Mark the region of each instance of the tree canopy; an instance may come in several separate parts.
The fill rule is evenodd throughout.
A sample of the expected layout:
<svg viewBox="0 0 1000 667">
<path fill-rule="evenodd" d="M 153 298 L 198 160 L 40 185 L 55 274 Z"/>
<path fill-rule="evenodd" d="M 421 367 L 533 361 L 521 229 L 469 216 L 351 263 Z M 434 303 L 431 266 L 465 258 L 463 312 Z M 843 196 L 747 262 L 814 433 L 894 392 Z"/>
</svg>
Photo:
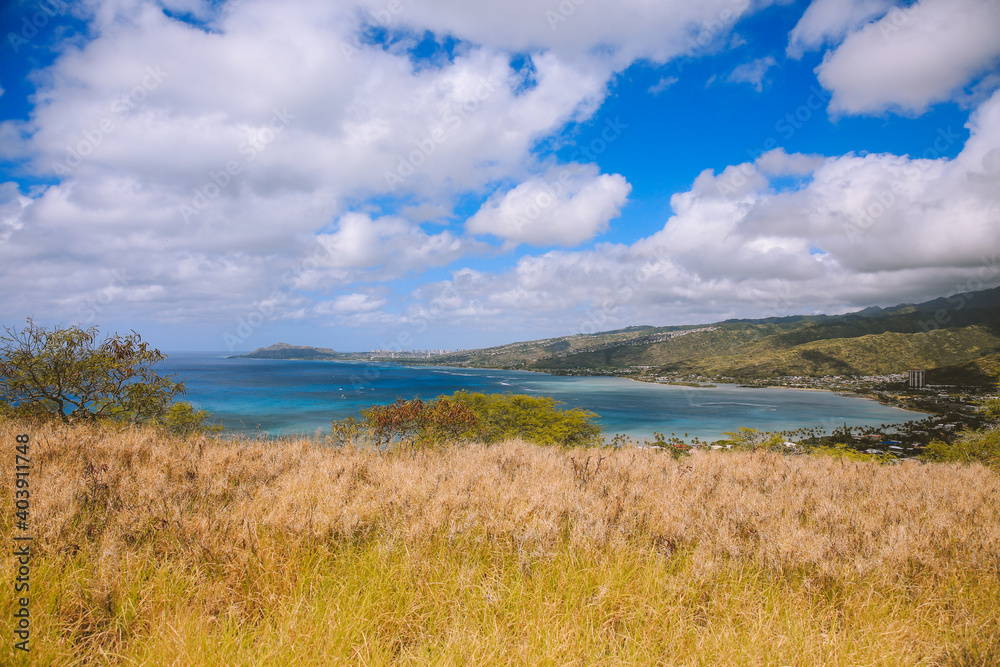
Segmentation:
<svg viewBox="0 0 1000 667">
<path fill-rule="evenodd" d="M 450 396 L 441 396 L 431 401 L 398 399 L 394 404 L 372 407 L 362 411 L 362 420 L 349 418 L 332 422 L 332 434 L 336 440 L 345 442 L 367 437 L 380 446 L 396 441 L 407 445 L 428 446 L 450 442 L 475 441 L 491 443 L 518 438 L 538 444 L 549 444 L 569 447 L 601 444 L 601 428 L 595 423 L 596 413 L 576 408 L 561 410 L 556 407 L 558 402 L 551 398 L 511 394 L 485 394 L 461 390 Z"/>
<path fill-rule="evenodd" d="M 22 330 L 5 328 L 5 335 L 0 336 L 0 399 L 8 411 L 24 416 L 50 417 L 63 420 L 104 418 L 134 422 L 157 422 L 166 415 L 174 399 L 186 391 L 182 383 L 174 382 L 172 376 L 162 377 L 152 367 L 166 356 L 142 340 L 140 335 L 133 331 L 127 335 L 114 334 L 100 341 L 98 327 L 82 328 L 78 326 L 43 328 L 29 319 Z"/>
</svg>

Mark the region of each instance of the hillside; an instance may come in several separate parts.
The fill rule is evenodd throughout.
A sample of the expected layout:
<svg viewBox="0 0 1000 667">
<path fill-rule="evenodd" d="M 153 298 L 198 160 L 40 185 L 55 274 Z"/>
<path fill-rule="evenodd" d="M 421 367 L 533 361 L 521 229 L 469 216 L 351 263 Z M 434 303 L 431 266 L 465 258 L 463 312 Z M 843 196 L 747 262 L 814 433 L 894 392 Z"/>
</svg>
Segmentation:
<svg viewBox="0 0 1000 667">
<path fill-rule="evenodd" d="M 858 312 L 841 315 L 798 316 L 752 320 L 735 320 L 687 327 L 641 327 L 517 343 L 435 357 L 434 363 L 487 367 L 503 367 L 555 372 L 613 372 L 642 367 L 650 373 L 763 378 L 782 376 L 868 375 L 904 372 L 911 368 L 942 369 L 949 378 L 978 382 L 988 378 L 1000 351 L 1000 287 L 916 304 L 903 304 L 889 308 L 871 307 Z"/>
<path fill-rule="evenodd" d="M 0 665 L 200 665 L 458 664 L 881 665 L 995 665 L 1000 651 L 1000 476 L 984 465 L 851 462 L 831 456 L 786 456 L 772 452 L 697 452 L 678 463 L 659 448 L 564 449 L 513 441 L 491 444 L 444 445 L 419 451 L 326 445 L 319 437 L 275 441 L 172 436 L 153 429 L 11 422 L 0 416 L 0 441 L 12 443 L 30 431 L 31 537 L 30 580 L 30 656 L 16 650 L 10 622 L 22 607 L 13 593 L 0 597 L 7 641 L 0 644 Z M 17 471 L 9 464 L 0 468 L 0 503 L 14 506 Z M 3 534 L 22 536 L 13 510 L 0 516 Z M 7 553 L 5 575 L 13 583 L 18 561 Z"/>
</svg>

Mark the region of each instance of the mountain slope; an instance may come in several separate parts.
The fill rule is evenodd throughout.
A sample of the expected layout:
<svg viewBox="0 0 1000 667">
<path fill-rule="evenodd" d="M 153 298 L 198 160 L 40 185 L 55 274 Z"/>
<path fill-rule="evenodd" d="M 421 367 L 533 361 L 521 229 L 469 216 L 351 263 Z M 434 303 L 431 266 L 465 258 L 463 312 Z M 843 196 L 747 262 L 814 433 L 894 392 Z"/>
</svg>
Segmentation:
<svg viewBox="0 0 1000 667">
<path fill-rule="evenodd" d="M 437 357 L 435 363 L 489 367 L 521 368 L 557 372 L 612 372 L 643 366 L 651 373 L 765 378 L 786 375 L 820 376 L 900 373 L 912 368 L 948 368 L 950 374 L 968 373 L 982 377 L 989 369 L 975 362 L 1000 354 L 1000 287 L 916 304 L 904 304 L 888 308 L 871 307 L 855 313 L 833 316 L 825 315 L 727 321 L 709 325 L 680 327 L 632 327 L 622 330 L 525 342 Z"/>
</svg>

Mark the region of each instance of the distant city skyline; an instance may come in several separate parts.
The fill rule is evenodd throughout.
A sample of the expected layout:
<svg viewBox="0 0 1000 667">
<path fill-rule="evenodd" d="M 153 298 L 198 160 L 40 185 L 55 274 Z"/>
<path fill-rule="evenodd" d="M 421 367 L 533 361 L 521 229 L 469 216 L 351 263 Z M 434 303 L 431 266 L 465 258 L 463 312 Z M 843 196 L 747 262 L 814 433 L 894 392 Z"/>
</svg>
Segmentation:
<svg viewBox="0 0 1000 667">
<path fill-rule="evenodd" d="M 281 341 L 345 351 L 466 349 L 627 327 L 708 324 L 727 319 L 842 312 L 925 300 L 1000 285 L 1000 4 L 994 0 L 679 0 L 452 2 L 275 0 L 46 0 L 5 3 L 0 20 L 0 325 L 99 325 L 103 332 L 136 330 L 159 349 L 247 352 Z"/>
</svg>

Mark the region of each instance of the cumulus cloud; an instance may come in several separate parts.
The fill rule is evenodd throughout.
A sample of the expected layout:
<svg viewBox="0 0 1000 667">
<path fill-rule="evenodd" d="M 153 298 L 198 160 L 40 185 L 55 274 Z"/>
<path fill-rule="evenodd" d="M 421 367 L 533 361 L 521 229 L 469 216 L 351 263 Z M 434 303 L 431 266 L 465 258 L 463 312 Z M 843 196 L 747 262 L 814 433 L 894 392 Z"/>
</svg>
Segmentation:
<svg viewBox="0 0 1000 667">
<path fill-rule="evenodd" d="M 474 234 L 490 234 L 515 243 L 525 243 L 538 246 L 554 245 L 575 246 L 606 230 L 609 221 L 619 215 L 631 189 L 624 177 L 618 174 L 599 174 L 595 165 L 567 165 L 550 171 L 544 176 L 530 179 L 502 194 L 496 193 L 466 223 L 466 230 Z"/>
<path fill-rule="evenodd" d="M 648 59 L 662 63 L 680 54 L 699 55 L 720 40 L 724 43 L 731 29 L 743 16 L 771 4 L 771 0 L 751 3 L 740 0 L 705 0 L 695 3 L 684 0 L 662 0 L 652 3 L 641 0 L 622 0 L 611 6 L 601 2 L 539 2 L 532 0 L 481 3 L 452 0 L 431 3 L 401 2 L 396 12 L 389 10 L 384 0 L 366 0 L 364 4 L 373 23 L 389 29 L 404 26 L 420 30 L 445 31 L 472 42 L 511 51 L 549 51 L 566 60 L 593 63 L 596 53 L 616 67 L 622 67 L 637 59 Z"/>
<path fill-rule="evenodd" d="M 0 282 L 25 286 L 3 297 L 5 310 L 57 317 L 113 287 L 115 296 L 102 313 L 138 314 L 169 322 L 224 321 L 281 291 L 287 315 L 304 316 L 312 299 L 331 299 L 358 280 L 381 280 L 446 265 L 481 245 L 446 226 L 457 202 L 500 182 L 530 184 L 544 169 L 533 152 L 539 141 L 556 134 L 568 124 L 589 119 L 604 100 L 610 78 L 639 57 L 662 63 L 679 54 L 697 55 L 724 43 L 737 20 L 761 6 L 729 0 L 648 2 L 627 0 L 610 11 L 600 3 L 396 3 L 379 0 L 215 3 L 204 0 L 95 0 L 74 7 L 75 15 L 89 24 L 86 36 L 64 45 L 51 65 L 33 74 L 39 88 L 28 119 L 0 122 L 0 159 L 17 162 L 45 184 L 29 192 L 2 191 Z M 513 242 L 572 245 L 601 232 L 624 203 L 629 187 L 622 176 L 575 172 L 545 222 L 516 230 L 504 225 L 502 212 L 524 188 L 486 207 L 473 225 Z M 418 39 L 438 40 L 439 57 L 420 59 L 412 53 Z M 114 271 L 128 277 L 128 284 L 115 284 Z M 434 220 L 444 228 L 422 228 L 423 220 Z M 522 54 L 523 66 L 511 65 L 514 53 Z"/>
<path fill-rule="evenodd" d="M 571 120 L 585 117 L 602 98 L 609 66 L 596 73 L 543 52 L 532 55 L 533 85 L 522 90 L 507 53 L 474 43 L 430 69 L 419 69 L 408 54 L 358 40 L 365 25 L 354 6 L 305 2 L 232 4 L 220 9 L 211 3 L 170 2 L 170 11 L 206 21 L 211 31 L 168 17 L 156 3 L 136 2 L 91 4 L 94 39 L 69 48 L 40 76 L 41 88 L 29 120 L 0 122 L 0 153 L 54 184 L 23 194 L 4 193 L 0 280 L 26 288 L 4 300 L 11 309 L 60 316 L 69 297 L 84 301 L 108 283 L 95 266 L 126 270 L 132 281 L 106 310 L 121 309 L 131 296 L 150 295 L 149 316 L 185 320 L 224 318 L 267 296 L 283 275 L 320 247 L 335 253 L 323 267 L 297 271 L 291 288 L 334 288 L 359 276 L 389 276 L 440 265 L 474 247 L 447 231 L 431 235 L 401 219 L 352 215 L 349 203 L 386 195 L 416 204 L 406 210 L 419 215 L 451 211 L 455 197 L 495 181 L 526 176 L 534 143 Z M 29 265 L 50 278 L 28 279 Z M 183 305 L 195 297 L 198 307 Z"/>
<path fill-rule="evenodd" d="M 764 79 L 769 69 L 777 65 L 775 58 L 771 56 L 767 56 L 738 66 L 730 73 L 726 80 L 731 83 L 747 83 L 754 87 L 758 92 L 762 92 Z"/>
<path fill-rule="evenodd" d="M 807 51 L 816 49 L 828 42 L 838 43 L 850 32 L 885 14 L 893 5 L 891 0 L 813 0 L 789 35 L 789 44 L 787 50 L 789 56 L 798 59 Z"/>
<path fill-rule="evenodd" d="M 271 317 L 364 325 L 436 320 L 520 325 L 526 313 L 562 332 L 569 313 L 599 313 L 587 326 L 634 323 L 636 317 L 693 320 L 754 313 L 788 285 L 796 286 L 784 309 L 877 301 L 884 294 L 943 288 L 978 271 L 974 251 L 992 244 L 1000 125 L 995 96 L 976 112 L 972 137 L 959 157 L 870 155 L 821 157 L 773 151 L 748 164 L 705 172 L 673 200 L 674 214 L 661 231 L 638 242 L 566 250 L 599 238 L 627 202 L 631 187 L 624 176 L 540 156 L 539 145 L 594 115 L 604 102 L 613 76 L 639 58 L 658 63 L 739 44 L 730 31 L 740 18 L 770 3 L 727 0 L 604 3 L 458 2 L 312 1 L 94 0 L 74 8 L 89 24 L 86 37 L 64 45 L 53 64 L 32 75 L 39 86 L 28 118 L 0 123 L 0 158 L 22 166 L 38 186 L 0 185 L 0 284 L 18 286 L 0 296 L 3 311 L 75 322 L 139 317 L 173 323 L 230 323 L 254 309 Z M 997 54 L 996 39 L 986 39 L 996 7 L 983 0 L 927 0 L 863 26 L 880 15 L 880 2 L 858 0 L 841 9 L 823 0 L 812 5 L 791 37 L 790 48 L 809 49 L 844 38 L 818 71 L 840 111 L 859 114 L 892 106 L 915 110 L 972 80 Z M 461 259 L 496 248 L 477 238 L 564 249 L 520 257 L 512 270 L 493 273 L 464 268 Z M 412 298 L 369 283 L 450 270 L 452 278 L 418 288 Z M 773 57 L 741 65 L 730 78 L 763 89 Z M 479 201 L 499 183 L 512 184 L 494 194 L 461 226 L 469 201 Z M 413 55 L 418 40 L 436 41 L 434 58 Z M 675 82 L 666 76 L 649 89 L 653 95 Z M 992 94 L 983 87 L 971 105 Z"/>
<path fill-rule="evenodd" d="M 879 20 L 849 34 L 840 46 L 826 55 L 817 72 L 820 81 L 833 95 L 830 105 L 832 110 L 848 114 L 878 113 L 888 109 L 920 113 L 933 103 L 949 99 L 962 87 L 970 83 L 1000 61 L 1000 42 L 997 38 L 997 30 L 1000 25 L 1000 4 L 992 0 L 921 0 L 906 8 L 894 8 Z"/>
<path fill-rule="evenodd" d="M 446 264 L 469 252 L 468 243 L 447 230 L 432 234 L 425 233 L 418 225 L 397 217 L 390 216 L 374 219 L 361 213 L 347 213 L 339 219 L 336 231 L 317 235 L 315 240 L 325 251 L 324 256 L 318 258 L 317 270 L 304 272 L 296 286 L 311 288 L 322 286 L 323 280 L 353 282 L 362 278 L 386 280 L 404 275 L 408 272 L 428 269 Z"/>
<path fill-rule="evenodd" d="M 708 322 L 730 317 L 753 317 L 847 310 L 990 287 L 1000 282 L 1000 265 L 996 256 L 1000 213 L 1000 96 L 999 92 L 973 114 L 969 124 L 971 136 L 955 159 L 940 156 L 959 135 L 944 129 L 921 157 L 874 154 L 825 157 L 771 151 L 752 162 L 700 174 L 690 189 L 671 198 L 674 213 L 661 230 L 630 245 L 605 244 L 579 252 L 557 251 L 522 258 L 511 271 L 477 275 L 475 281 L 443 281 L 418 297 L 451 293 L 450 306 L 458 312 L 472 302 L 511 321 L 532 321 L 548 333 L 600 331 L 641 321 L 651 323 Z M 774 181 L 790 175 L 804 177 L 798 186 L 779 188 Z"/>
</svg>

